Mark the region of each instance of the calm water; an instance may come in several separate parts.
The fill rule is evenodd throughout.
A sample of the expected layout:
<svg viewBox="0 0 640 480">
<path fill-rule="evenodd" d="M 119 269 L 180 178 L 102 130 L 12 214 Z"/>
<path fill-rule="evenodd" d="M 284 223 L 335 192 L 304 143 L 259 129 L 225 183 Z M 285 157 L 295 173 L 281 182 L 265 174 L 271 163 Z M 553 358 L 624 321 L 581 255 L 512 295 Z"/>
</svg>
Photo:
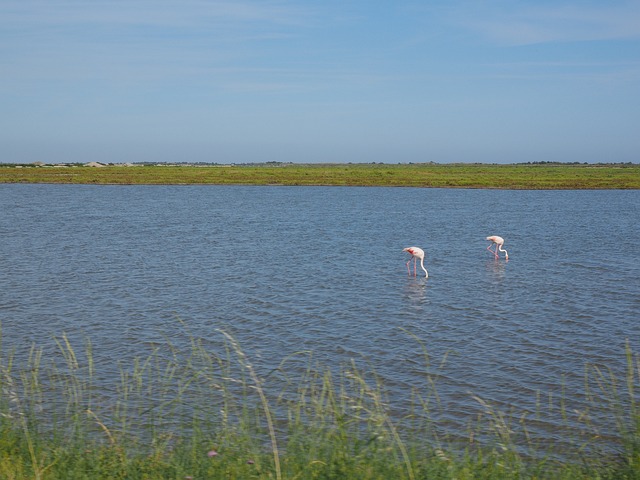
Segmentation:
<svg viewBox="0 0 640 480">
<path fill-rule="evenodd" d="M 152 344 L 184 338 L 183 319 L 196 337 L 219 338 L 221 327 L 235 335 L 260 372 L 267 372 L 289 354 L 307 349 L 328 366 L 340 366 L 352 358 L 381 375 L 390 390 L 392 407 L 402 412 L 408 391 L 427 385 L 421 343 L 427 348 L 433 365 L 449 354 L 437 383 L 446 423 L 461 434 L 478 405 L 471 393 L 503 409 L 535 410 L 536 392 L 559 394 L 564 386 L 571 403 L 582 395 L 585 363 L 603 364 L 622 376 L 625 366 L 624 345 L 627 338 L 635 352 L 640 351 L 640 258 L 640 191 L 505 191 L 396 188 L 156 186 L 0 185 L 0 314 L 3 348 L 25 353 L 32 344 L 55 350 L 53 338 L 65 332 L 77 346 L 90 337 L 100 372 L 117 377 L 117 360 L 148 355 Z M 403 247 L 417 245 L 426 250 L 429 279 L 407 277 Z M 511 260 L 495 260 L 486 250 L 486 235 L 502 235 Z"/>
</svg>

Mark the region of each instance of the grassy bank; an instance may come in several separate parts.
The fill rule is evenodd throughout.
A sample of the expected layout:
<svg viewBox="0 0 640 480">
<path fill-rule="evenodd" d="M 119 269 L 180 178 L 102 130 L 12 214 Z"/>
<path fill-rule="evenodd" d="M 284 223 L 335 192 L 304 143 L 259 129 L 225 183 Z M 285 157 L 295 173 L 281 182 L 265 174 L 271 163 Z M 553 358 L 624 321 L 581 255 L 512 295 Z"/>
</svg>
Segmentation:
<svg viewBox="0 0 640 480">
<path fill-rule="evenodd" d="M 596 165 L 550 164 L 487 165 L 483 164 L 262 164 L 238 166 L 113 166 L 101 167 L 67 166 L 63 167 L 43 166 L 0 166 L 0 183 L 60 183 L 83 184 L 208 184 L 231 185 L 320 185 L 343 186 L 399 186 L 422 187 L 525 189 L 640 189 L 640 164 L 600 164 Z"/>
<path fill-rule="evenodd" d="M 44 359 L 42 350 L 34 348 L 23 364 L 17 365 L 13 353 L 0 355 L 0 478 L 7 479 L 490 479 L 635 479 L 640 478 L 640 410 L 634 389 L 640 380 L 638 359 L 627 350 L 627 378 L 618 379 L 600 368 L 589 367 L 585 376 L 587 409 L 577 412 L 564 408 L 565 398 L 540 402 L 539 412 L 505 413 L 477 398 L 480 414 L 469 420 L 467 437 L 453 439 L 440 432 L 436 419 L 443 409 L 436 387 L 442 363 L 434 367 L 425 351 L 423 368 L 429 387 L 411 392 L 415 407 L 399 415 L 374 372 L 359 368 L 355 361 L 334 372 L 315 363 L 309 352 L 287 357 L 277 369 L 262 373 L 231 336 L 220 331 L 220 343 L 190 338 L 191 348 L 186 353 L 171 345 L 155 346 L 148 356 L 120 366 L 120 382 L 112 393 L 98 387 L 101 366 L 94 364 L 90 341 L 78 349 L 64 336 L 57 339 L 57 350 Z M 547 415 L 556 415 L 559 425 L 575 424 L 580 432 L 573 444 L 554 444 L 553 437 L 541 442 L 530 435 L 526 423 Z M 603 411 L 611 417 L 616 436 L 605 440 L 590 419 L 594 413 Z"/>
</svg>

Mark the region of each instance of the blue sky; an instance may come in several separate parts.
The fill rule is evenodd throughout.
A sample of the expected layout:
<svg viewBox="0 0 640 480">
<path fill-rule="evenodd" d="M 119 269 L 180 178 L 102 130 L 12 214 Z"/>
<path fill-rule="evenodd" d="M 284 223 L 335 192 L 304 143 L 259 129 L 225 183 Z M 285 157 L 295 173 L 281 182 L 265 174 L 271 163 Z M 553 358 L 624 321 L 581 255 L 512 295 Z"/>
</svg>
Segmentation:
<svg viewBox="0 0 640 480">
<path fill-rule="evenodd" d="M 295 162 L 469 162 L 514 163 L 534 161 L 591 162 L 640 162 L 640 1 L 561 0 L 509 1 L 398 1 L 108 0 L 3 0 L 0 5 L 0 162 L 201 162 L 234 163 L 278 161 Z"/>
</svg>

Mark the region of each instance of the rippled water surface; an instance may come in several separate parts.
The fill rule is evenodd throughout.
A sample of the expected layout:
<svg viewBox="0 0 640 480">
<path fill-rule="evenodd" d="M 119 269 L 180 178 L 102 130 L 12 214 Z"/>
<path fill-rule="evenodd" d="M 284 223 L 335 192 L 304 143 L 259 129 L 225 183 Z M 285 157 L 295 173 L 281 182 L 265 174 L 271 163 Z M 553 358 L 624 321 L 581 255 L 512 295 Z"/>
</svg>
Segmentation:
<svg viewBox="0 0 640 480">
<path fill-rule="evenodd" d="M 312 349 L 316 359 L 335 367 L 353 359 L 377 371 L 391 391 L 390 402 L 401 411 L 407 399 L 402 393 L 426 385 L 423 346 L 434 365 L 447 355 L 437 389 L 452 428 L 462 430 L 477 405 L 471 393 L 504 408 L 534 409 L 537 393 L 567 391 L 569 396 L 582 393 L 585 363 L 597 363 L 624 374 L 624 346 L 627 338 L 635 351 L 640 350 L 640 244 L 638 191 L 504 191 L 390 188 L 291 187 L 0 185 L 0 317 L 4 350 L 27 351 L 31 344 L 55 348 L 53 337 L 65 333 L 74 343 L 90 337 L 99 370 L 117 376 L 116 360 L 148 355 L 150 345 L 183 338 L 186 325 L 194 337 L 217 338 L 221 328 L 233 334 L 261 371 L 269 371 L 290 353 Z M 408 277 L 403 248 L 414 244 L 425 249 L 429 279 Z M 496 260 L 486 251 L 488 234 L 505 236 L 510 261 Z"/>
</svg>

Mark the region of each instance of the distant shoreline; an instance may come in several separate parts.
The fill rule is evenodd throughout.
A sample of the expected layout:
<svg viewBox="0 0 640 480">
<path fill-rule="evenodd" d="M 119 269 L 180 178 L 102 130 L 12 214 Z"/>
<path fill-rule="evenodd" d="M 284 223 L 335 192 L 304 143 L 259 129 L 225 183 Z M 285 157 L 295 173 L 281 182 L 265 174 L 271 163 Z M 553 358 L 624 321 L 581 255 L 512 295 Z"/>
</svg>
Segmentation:
<svg viewBox="0 0 640 480">
<path fill-rule="evenodd" d="M 86 165 L 0 164 L 0 183 L 30 183 L 114 185 L 264 185 L 287 186 L 383 186 L 435 188 L 517 189 L 556 190 L 579 189 L 640 189 L 640 164 L 572 164 L 550 163 L 520 164 L 444 164 L 427 163 L 395 164 L 301 164 L 271 162 L 263 164 L 231 165 L 205 164 L 185 165 L 153 164 L 104 165 L 95 163 Z"/>
</svg>

